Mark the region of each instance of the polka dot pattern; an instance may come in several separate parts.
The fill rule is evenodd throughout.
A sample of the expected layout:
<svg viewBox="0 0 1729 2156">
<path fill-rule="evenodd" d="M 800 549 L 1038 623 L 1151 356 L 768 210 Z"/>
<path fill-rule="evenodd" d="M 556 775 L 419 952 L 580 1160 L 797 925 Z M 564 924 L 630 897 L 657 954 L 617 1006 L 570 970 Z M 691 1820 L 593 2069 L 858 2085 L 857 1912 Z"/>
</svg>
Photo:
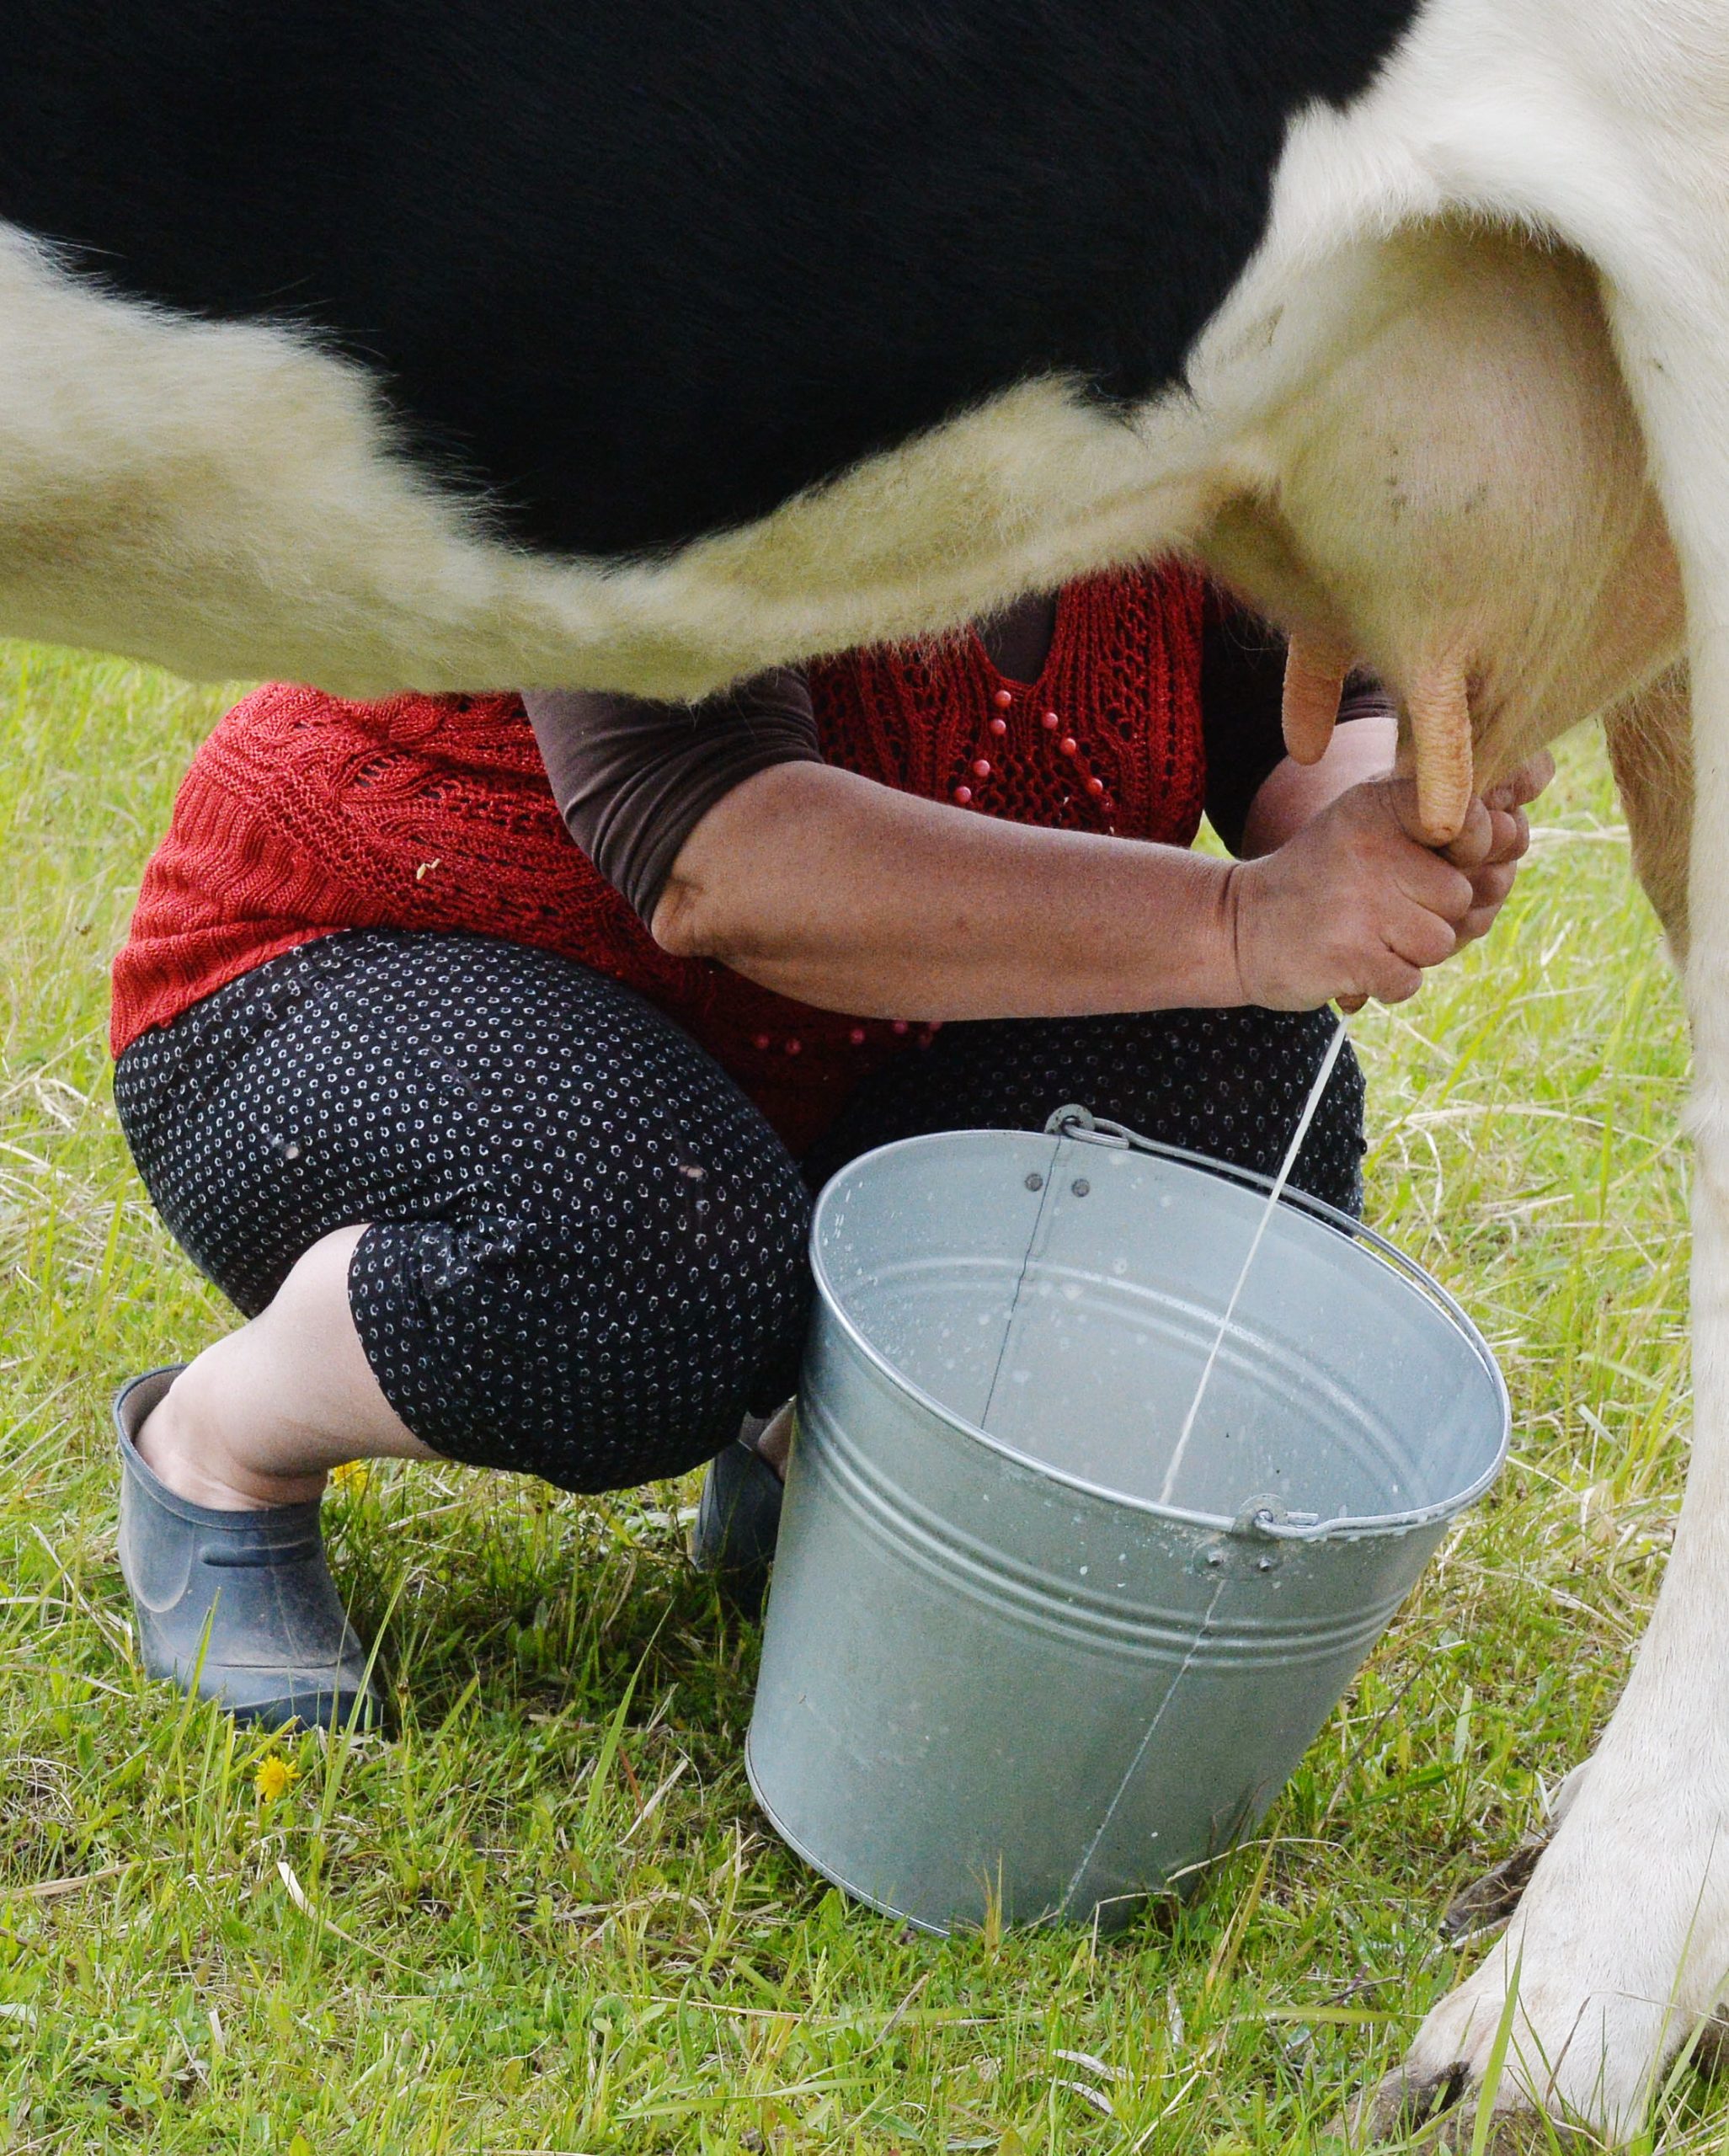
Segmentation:
<svg viewBox="0 0 1729 2156">
<path fill-rule="evenodd" d="M 531 1472 L 568 1488 L 595 1492 L 686 1471 L 729 1441 L 748 1407 L 772 1406 L 792 1390 L 806 1307 L 808 1199 L 792 1155 L 718 1065 L 635 993 L 558 955 L 477 936 L 363 931 L 322 940 L 269 962 L 132 1045 L 116 1068 L 120 1121 L 155 1204 L 188 1253 L 244 1312 L 262 1309 L 303 1250 L 338 1227 L 370 1220 L 350 1270 L 350 1306 L 372 1368 L 392 1406 L 423 1441 L 456 1460 Z"/>
<path fill-rule="evenodd" d="M 157 1209 L 195 1262 L 248 1315 L 264 1308 L 302 1252 L 337 1227 L 369 1221 L 350 1271 L 350 1302 L 371 1365 L 391 1404 L 422 1440 L 448 1456 L 590 1492 L 681 1473 L 721 1449 L 747 1412 L 766 1412 L 792 1390 L 810 1290 L 805 1253 L 811 1192 L 856 1154 L 894 1139 L 957 1127 L 1038 1128 L 1055 1107 L 1075 1101 L 1155 1138 L 1270 1173 L 1276 1167 L 1331 1029 L 1328 1015 L 1198 1011 L 950 1025 L 867 1079 L 802 1171 L 762 1116 L 708 1054 L 634 992 L 558 954 L 474 935 L 356 931 L 301 947 L 256 969 L 129 1047 L 115 1069 L 120 1119 Z M 1349 1051 L 1342 1059 L 1292 1180 L 1345 1210 L 1361 1209 L 1363 1083 Z"/>
<path fill-rule="evenodd" d="M 899 1058 L 862 1082 L 835 1126 L 804 1160 L 814 1187 L 858 1153 L 897 1139 L 957 1128 L 1040 1129 L 1054 1109 L 1074 1102 L 1154 1139 L 1270 1176 L 1277 1172 L 1337 1022 L 1330 1011 L 1287 1013 L 1253 1009 L 1177 1011 L 1070 1018 L 947 1023 L 927 1048 Z M 1364 1090 L 1361 1070 L 1347 1043 L 1292 1173 L 1293 1185 L 1354 1216 L 1361 1213 Z"/>
</svg>

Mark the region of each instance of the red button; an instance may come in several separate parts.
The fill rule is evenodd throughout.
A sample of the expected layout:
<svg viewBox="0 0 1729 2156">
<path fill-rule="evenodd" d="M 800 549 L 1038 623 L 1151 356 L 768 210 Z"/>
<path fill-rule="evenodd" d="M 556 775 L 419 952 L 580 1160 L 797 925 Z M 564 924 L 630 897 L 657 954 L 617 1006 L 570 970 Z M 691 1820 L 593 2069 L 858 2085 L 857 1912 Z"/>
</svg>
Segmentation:
<svg viewBox="0 0 1729 2156">
<path fill-rule="evenodd" d="M 1105 790 L 1103 782 L 1095 776 L 1089 778 L 1086 782 L 1086 790 L 1089 794 L 1096 798 L 1102 797 Z"/>
<path fill-rule="evenodd" d="M 796 1038 L 789 1038 L 785 1043 L 785 1052 L 789 1055 L 797 1055 L 802 1052 L 802 1041 Z"/>
<path fill-rule="evenodd" d="M 903 1021 L 894 1021 L 891 1025 L 891 1030 L 897 1036 L 905 1036 L 910 1031 L 910 1022 Z"/>
<path fill-rule="evenodd" d="M 997 706 L 1006 708 L 1011 706 L 1013 701 L 1012 692 L 1006 687 L 999 687 L 993 694 L 993 700 Z"/>
<path fill-rule="evenodd" d="M 992 767 L 988 760 L 980 757 L 973 763 L 972 769 L 974 775 L 982 779 L 990 776 Z"/>
<path fill-rule="evenodd" d="M 989 729 L 993 735 L 1001 738 L 1007 734 L 1007 722 L 999 718 L 990 719 Z"/>
<path fill-rule="evenodd" d="M 1043 716 L 1042 723 L 1046 731 L 1056 731 L 1060 723 L 1057 713 L 1049 710 Z"/>
<path fill-rule="evenodd" d="M 857 1047 L 864 1045 L 867 1038 L 867 1030 L 862 1027 L 855 1027 L 850 1031 L 849 1038 L 851 1045 Z"/>
<path fill-rule="evenodd" d="M 755 1036 L 755 1047 L 760 1051 L 766 1051 L 771 1045 L 771 1037 L 766 1033 Z"/>
<path fill-rule="evenodd" d="M 953 799 L 958 805 L 965 806 L 969 804 L 973 798 L 973 792 L 970 787 L 963 784 L 956 787 L 953 790 Z"/>
<path fill-rule="evenodd" d="M 1071 757 L 1078 755 L 1078 744 L 1075 737 L 1065 736 L 1059 744 L 1061 753 Z"/>
</svg>

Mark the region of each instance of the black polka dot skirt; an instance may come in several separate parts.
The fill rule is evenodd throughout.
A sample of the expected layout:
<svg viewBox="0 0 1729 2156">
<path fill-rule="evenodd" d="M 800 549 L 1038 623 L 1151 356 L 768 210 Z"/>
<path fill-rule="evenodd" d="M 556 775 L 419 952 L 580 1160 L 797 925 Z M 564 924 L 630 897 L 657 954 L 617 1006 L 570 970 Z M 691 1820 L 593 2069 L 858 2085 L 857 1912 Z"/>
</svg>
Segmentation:
<svg viewBox="0 0 1729 2156">
<path fill-rule="evenodd" d="M 558 955 L 476 936 L 365 931 L 320 939 L 260 966 L 129 1047 L 115 1074 L 119 1118 L 154 1204 L 189 1255 L 244 1313 L 262 1310 L 304 1251 L 337 1228 L 368 1223 L 350 1267 L 350 1305 L 371 1364 L 391 1405 L 422 1441 L 454 1460 L 534 1473 L 568 1489 L 595 1492 L 683 1472 L 721 1449 L 746 1412 L 765 1412 L 793 1389 L 810 1291 L 805 1253 L 811 1193 L 848 1158 L 893 1139 L 958 1127 L 1033 1128 L 1070 1100 L 1163 1140 L 1270 1173 L 1277 1166 L 1331 1031 L 1327 1016 L 1241 1011 L 951 1025 L 866 1081 L 802 1167 L 718 1064 L 632 990 Z M 1363 1081 L 1348 1049 L 1338 1065 L 1292 1181 L 1347 1211 L 1360 1206 Z"/>
</svg>

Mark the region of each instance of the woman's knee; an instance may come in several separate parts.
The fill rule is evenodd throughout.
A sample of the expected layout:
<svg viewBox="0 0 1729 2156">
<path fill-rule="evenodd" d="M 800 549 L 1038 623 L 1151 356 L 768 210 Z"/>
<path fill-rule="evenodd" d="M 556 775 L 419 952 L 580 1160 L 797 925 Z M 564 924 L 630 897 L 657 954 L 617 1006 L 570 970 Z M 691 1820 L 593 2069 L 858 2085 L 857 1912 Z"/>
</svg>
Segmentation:
<svg viewBox="0 0 1729 2156">
<path fill-rule="evenodd" d="M 684 1177 L 676 1204 L 614 1203 L 587 1221 L 538 1222 L 492 1208 L 470 1221 L 375 1224 L 355 1250 L 348 1285 L 355 1324 L 378 1382 L 397 1415 L 434 1450 L 471 1464 L 531 1472 L 583 1492 L 628 1486 L 686 1471 L 728 1442 L 744 1412 L 794 1384 L 808 1299 L 807 1197 L 789 1159 L 783 1174 L 742 1184 L 723 1174 Z"/>
<path fill-rule="evenodd" d="M 1186 1132 L 1173 1141 L 1228 1163 L 1268 1176 L 1277 1175 L 1302 1123 L 1340 1022 L 1331 1009 L 1288 1013 L 1247 1006 L 1230 1010 L 1181 1013 L 1177 1037 L 1166 1045 L 1177 1067 L 1190 1066 L 1199 1083 L 1185 1080 L 1177 1120 Z M 1354 1216 L 1362 1211 L 1366 1091 L 1361 1067 L 1348 1039 L 1342 1043 L 1289 1174 L 1293 1187 Z"/>
</svg>

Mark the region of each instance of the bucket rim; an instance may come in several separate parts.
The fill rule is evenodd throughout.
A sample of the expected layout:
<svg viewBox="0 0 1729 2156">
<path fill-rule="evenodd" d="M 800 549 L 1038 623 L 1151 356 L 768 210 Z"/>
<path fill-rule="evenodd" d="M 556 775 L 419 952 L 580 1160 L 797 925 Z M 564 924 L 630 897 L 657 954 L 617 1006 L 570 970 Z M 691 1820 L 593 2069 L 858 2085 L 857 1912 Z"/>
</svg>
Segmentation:
<svg viewBox="0 0 1729 2156">
<path fill-rule="evenodd" d="M 965 1138 L 1048 1143 L 1052 1161 L 1065 1142 L 1132 1150 L 1267 1195 L 1273 1190 L 1273 1177 L 1139 1135 L 1063 1123 L 1053 1117 L 1054 1127 L 1038 1131 L 997 1128 L 952 1129 L 896 1139 L 855 1156 L 823 1185 L 813 1211 L 808 1246 L 812 1272 L 823 1305 L 870 1365 L 942 1423 L 1001 1458 L 1091 1500 L 1210 1533 L 1239 1533 L 1276 1541 L 1312 1542 L 1343 1536 L 1401 1535 L 1449 1520 L 1475 1503 L 1498 1478 L 1510 1449 L 1512 1406 L 1503 1374 L 1481 1331 L 1456 1299 L 1422 1267 L 1367 1224 L 1288 1184 L 1278 1201 L 1373 1252 L 1446 1319 L 1487 1376 L 1499 1428 L 1492 1456 L 1480 1474 L 1460 1492 L 1403 1513 L 1333 1516 L 1284 1515 L 1254 1499 L 1236 1516 L 1201 1511 L 1137 1496 L 1061 1469 L 1001 1439 L 947 1406 L 905 1374 L 871 1340 L 842 1302 L 821 1250 L 824 1219 L 846 1180 L 883 1156 L 939 1148 Z"/>
</svg>

